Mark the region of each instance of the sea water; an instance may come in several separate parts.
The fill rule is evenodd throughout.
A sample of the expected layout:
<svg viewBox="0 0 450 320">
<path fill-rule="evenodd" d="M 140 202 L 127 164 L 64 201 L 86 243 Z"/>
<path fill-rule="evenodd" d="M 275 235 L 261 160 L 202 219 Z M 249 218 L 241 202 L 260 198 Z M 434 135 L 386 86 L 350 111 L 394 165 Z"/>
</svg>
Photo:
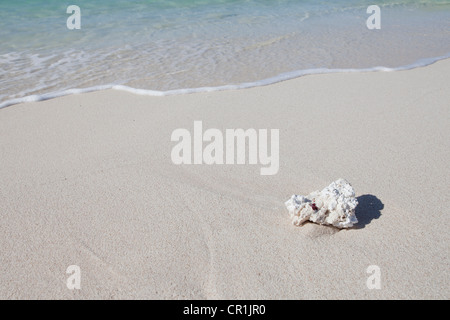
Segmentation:
<svg viewBox="0 0 450 320">
<path fill-rule="evenodd" d="M 0 0 L 0 107 L 23 101 L 33 101 L 70 93 L 110 88 L 122 89 L 144 94 L 172 94 L 219 89 L 240 88 L 267 84 L 311 73 L 380 70 L 394 70 L 424 65 L 450 56 L 450 0 L 423 1 L 403 0 L 344 0 L 340 1 L 322 0 L 140 0 L 133 1 L 117 0 L 44 0 Z M 68 5 L 77 5 L 81 11 L 81 29 L 68 30 L 66 22 L 70 15 L 66 12 Z M 381 10 L 381 29 L 369 30 L 365 24 L 370 15 L 367 11 L 369 5 L 378 5 Z"/>
</svg>

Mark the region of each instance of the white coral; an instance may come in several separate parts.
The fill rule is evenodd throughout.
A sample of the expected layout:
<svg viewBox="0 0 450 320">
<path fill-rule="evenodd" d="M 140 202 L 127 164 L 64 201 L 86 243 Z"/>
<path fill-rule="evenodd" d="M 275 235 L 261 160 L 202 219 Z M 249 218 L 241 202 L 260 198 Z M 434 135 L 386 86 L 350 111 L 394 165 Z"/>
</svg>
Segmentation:
<svg viewBox="0 0 450 320">
<path fill-rule="evenodd" d="M 355 213 L 355 209 L 358 204 L 353 187 L 344 179 L 338 179 L 325 188 L 321 191 L 316 191 L 311 193 L 307 196 L 293 195 L 285 204 L 292 219 L 293 224 L 299 226 L 308 220 L 319 224 L 332 225 L 339 228 L 347 228 L 351 227 L 358 222 Z"/>
</svg>

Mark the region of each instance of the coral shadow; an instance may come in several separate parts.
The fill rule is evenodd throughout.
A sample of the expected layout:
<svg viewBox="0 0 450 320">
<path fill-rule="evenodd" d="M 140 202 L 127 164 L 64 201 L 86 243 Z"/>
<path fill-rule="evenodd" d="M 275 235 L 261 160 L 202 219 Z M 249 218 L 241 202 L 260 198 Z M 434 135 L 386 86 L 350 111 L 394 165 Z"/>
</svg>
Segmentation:
<svg viewBox="0 0 450 320">
<path fill-rule="evenodd" d="M 355 225 L 357 229 L 362 229 L 374 219 L 378 219 L 381 215 L 381 210 L 383 210 L 384 206 L 380 199 L 375 196 L 370 194 L 366 194 L 358 197 L 357 196 L 358 204 L 355 210 L 355 214 L 359 222 Z"/>
</svg>

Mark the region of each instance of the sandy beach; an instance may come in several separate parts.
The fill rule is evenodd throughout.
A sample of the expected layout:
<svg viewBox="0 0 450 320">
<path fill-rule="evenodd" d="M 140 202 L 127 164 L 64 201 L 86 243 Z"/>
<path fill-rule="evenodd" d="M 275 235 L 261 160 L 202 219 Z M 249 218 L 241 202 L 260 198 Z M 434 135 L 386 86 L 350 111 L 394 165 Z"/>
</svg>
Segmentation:
<svg viewBox="0 0 450 320">
<path fill-rule="evenodd" d="M 406 71 L 327 74 L 312 75 L 271 85 L 248 89 L 158 97 L 144 96 L 113 90 L 67 96 L 45 101 L 14 105 L 0 110 L 0 193 L 1 213 L 0 236 L 0 299 L 419 299 L 450 299 L 448 215 L 450 168 L 450 94 L 449 85 L 450 63 L 449 59 L 424 67 Z M 194 121 L 202 121 L 204 128 L 279 129 L 279 172 L 274 175 L 260 176 L 260 165 L 175 165 L 171 159 L 171 133 L 180 127 L 193 131 Z M 301 227 L 292 226 L 284 203 L 293 194 L 305 194 L 322 188 L 338 178 L 346 178 L 355 189 L 359 204 L 356 210 L 358 226 L 345 230 L 309 223 Z M 78 265 L 81 271 L 81 290 L 69 290 L 66 285 L 69 265 Z M 367 268 L 372 265 L 379 266 L 381 289 L 369 289 Z"/>
</svg>

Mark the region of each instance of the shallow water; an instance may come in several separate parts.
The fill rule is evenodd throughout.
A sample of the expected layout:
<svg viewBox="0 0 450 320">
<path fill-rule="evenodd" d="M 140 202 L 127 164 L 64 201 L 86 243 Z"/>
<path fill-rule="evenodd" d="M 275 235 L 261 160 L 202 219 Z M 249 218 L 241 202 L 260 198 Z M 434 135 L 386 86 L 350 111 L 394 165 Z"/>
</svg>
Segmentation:
<svg viewBox="0 0 450 320">
<path fill-rule="evenodd" d="M 364 69 L 380 66 L 393 68 L 412 64 L 423 58 L 446 56 L 450 51 L 450 1 L 357 1 L 353 0 L 335 1 L 292 0 L 264 1 L 214 1 L 202 0 L 178 1 L 146 0 L 132 1 L 114 0 L 90 1 L 82 0 L 72 2 L 81 8 L 81 30 L 68 30 L 66 26 L 68 4 L 57 0 L 43 1 L 0 1 L 0 104 L 12 99 L 75 88 L 87 88 L 102 85 L 122 85 L 133 88 L 165 91 L 186 88 L 211 87 L 252 82 L 256 86 L 261 79 L 275 78 L 281 74 L 302 74 L 302 70 L 325 68 L 330 69 Z M 371 3 L 381 6 L 381 30 L 368 30 L 366 26 L 367 8 Z"/>
</svg>

